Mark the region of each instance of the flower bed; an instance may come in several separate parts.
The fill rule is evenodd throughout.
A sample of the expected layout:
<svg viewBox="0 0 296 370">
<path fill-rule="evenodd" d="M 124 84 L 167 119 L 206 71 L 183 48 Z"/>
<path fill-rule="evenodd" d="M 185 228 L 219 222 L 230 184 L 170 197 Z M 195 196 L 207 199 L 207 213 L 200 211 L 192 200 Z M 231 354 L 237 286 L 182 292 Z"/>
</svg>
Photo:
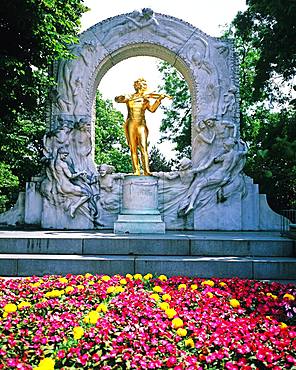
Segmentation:
<svg viewBox="0 0 296 370">
<path fill-rule="evenodd" d="M 36 369 L 41 370 L 82 368 L 87 369 L 226 369 L 231 370 L 274 369 L 296 369 L 296 328 L 295 324 L 296 310 L 296 286 L 237 279 L 216 279 L 208 280 L 196 278 L 178 277 L 167 278 L 163 275 L 156 277 L 150 275 L 104 276 L 87 274 L 85 275 L 49 276 L 10 280 L 0 279 L 0 369 Z"/>
</svg>

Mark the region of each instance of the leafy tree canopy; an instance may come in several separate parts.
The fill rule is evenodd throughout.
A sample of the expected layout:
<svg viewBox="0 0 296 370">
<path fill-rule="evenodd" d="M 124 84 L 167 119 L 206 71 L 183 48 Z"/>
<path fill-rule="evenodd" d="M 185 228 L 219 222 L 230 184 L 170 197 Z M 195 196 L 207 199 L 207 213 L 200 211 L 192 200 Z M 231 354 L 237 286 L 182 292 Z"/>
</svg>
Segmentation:
<svg viewBox="0 0 296 370">
<path fill-rule="evenodd" d="M 114 166 L 117 172 L 127 173 L 132 171 L 131 161 L 129 153 L 129 149 L 126 140 L 123 127 L 124 119 L 122 114 L 115 109 L 111 100 L 104 100 L 100 92 L 97 92 L 96 99 L 96 114 L 95 137 L 95 162 L 98 164 L 106 163 Z"/>
<path fill-rule="evenodd" d="M 270 93 L 274 88 L 274 84 L 270 84 L 277 76 L 282 76 L 285 81 L 289 81 L 295 76 L 296 68 L 296 27 L 295 23 L 296 5 L 295 0 L 288 0 L 284 1 L 278 0 L 247 0 L 248 9 L 244 12 L 239 12 L 233 22 L 236 31 L 236 35 L 252 46 L 255 50 L 259 51 L 255 68 L 256 78 L 253 83 L 254 89 L 254 96 L 258 99 L 260 89 L 269 87 Z"/>
<path fill-rule="evenodd" d="M 161 123 L 160 132 L 162 133 L 160 141 L 169 140 L 176 145 L 175 148 L 178 158 L 184 156 L 191 157 L 191 105 L 190 92 L 186 81 L 180 73 L 176 69 L 166 62 L 160 62 L 158 66 L 159 71 L 162 73 L 163 85 L 159 87 L 174 98 L 173 99 L 171 107 L 162 107 L 164 113 L 164 117 Z"/>
</svg>

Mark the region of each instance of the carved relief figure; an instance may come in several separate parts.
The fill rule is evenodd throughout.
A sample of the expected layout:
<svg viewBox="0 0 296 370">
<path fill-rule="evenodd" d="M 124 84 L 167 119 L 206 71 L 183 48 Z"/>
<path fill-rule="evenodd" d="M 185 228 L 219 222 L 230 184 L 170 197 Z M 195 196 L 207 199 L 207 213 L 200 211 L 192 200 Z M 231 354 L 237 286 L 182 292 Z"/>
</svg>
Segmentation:
<svg viewBox="0 0 296 370">
<path fill-rule="evenodd" d="M 210 201 L 213 194 L 214 194 L 225 185 L 230 182 L 231 178 L 236 174 L 235 169 L 243 159 L 247 152 L 246 148 L 236 150 L 234 148 L 237 142 L 233 138 L 229 138 L 223 143 L 224 152 L 220 155 L 212 159 L 210 164 L 196 171 L 201 172 L 205 170 L 209 171 L 202 176 L 203 177 L 197 176 L 190 186 L 185 202 L 182 202 L 179 209 L 179 214 L 186 214 L 198 206 L 197 202 L 201 191 L 206 189 L 210 191 L 210 195 L 207 199 L 203 199 L 202 206 L 206 204 Z"/>
<path fill-rule="evenodd" d="M 172 98 L 166 95 L 154 93 L 148 94 L 146 93 L 147 87 L 146 79 L 140 78 L 134 82 L 135 93 L 131 95 L 123 95 L 115 97 L 115 101 L 118 103 L 126 103 L 128 114 L 124 127 L 128 144 L 130 148 L 133 170 L 135 175 L 140 175 L 140 168 L 138 156 L 138 147 L 141 153 L 141 159 L 144 175 L 151 175 L 149 167 L 149 163 L 147 145 L 148 130 L 145 117 L 145 111 L 155 112 L 165 97 Z M 156 99 L 154 103 L 150 105 L 149 98 Z"/>
<path fill-rule="evenodd" d="M 214 129 L 216 119 L 214 117 L 210 117 L 206 119 L 197 123 L 195 127 L 196 132 L 193 144 L 195 151 L 193 154 L 194 155 L 192 159 L 195 167 L 197 168 L 204 165 L 208 160 L 211 156 L 212 150 L 212 145 L 216 135 L 215 128 Z"/>
<path fill-rule="evenodd" d="M 94 169 L 93 162 L 91 157 L 92 145 L 90 129 L 90 125 L 88 121 L 84 119 L 80 119 L 79 122 L 75 122 L 74 128 L 71 133 L 71 144 L 70 151 L 71 157 L 75 164 L 75 168 L 80 171 L 85 170 L 90 176 Z"/>
<path fill-rule="evenodd" d="M 56 181 L 57 189 L 58 192 L 68 197 L 76 196 L 78 199 L 73 197 L 69 210 L 70 212 L 70 216 L 73 217 L 78 207 L 87 202 L 90 198 L 90 194 L 84 189 L 80 186 L 74 184 L 72 181 L 80 177 L 85 181 L 86 172 L 82 171 L 72 174 L 67 163 L 67 158 L 70 153 L 61 147 L 58 151 L 56 159 L 54 163 L 54 170 L 53 175 Z"/>
<path fill-rule="evenodd" d="M 190 159 L 184 157 L 179 163 L 178 170 L 171 172 L 165 172 L 153 173 L 154 176 L 159 177 L 158 187 L 159 197 L 159 205 L 161 210 L 164 215 L 165 221 L 176 227 L 182 227 L 186 224 L 186 220 L 179 218 L 178 212 L 179 206 L 187 195 L 187 192 L 191 184 L 194 179 L 196 171 L 192 167 L 192 163 Z"/>
<path fill-rule="evenodd" d="M 222 115 L 224 115 L 227 113 L 231 113 L 235 108 L 236 98 L 235 93 L 236 95 L 237 90 L 235 86 L 231 86 L 228 91 L 228 92 L 224 94 L 224 99 L 223 106 Z"/>
<path fill-rule="evenodd" d="M 73 59 L 63 60 L 59 62 L 58 75 L 57 73 L 58 93 L 55 93 L 56 97 L 56 106 L 60 109 L 60 113 L 65 113 L 69 112 L 75 114 L 80 113 L 83 104 L 83 100 L 81 94 L 83 83 L 81 76 L 83 76 L 86 68 L 89 68 L 89 61 L 93 61 L 90 55 L 94 52 L 96 48 L 94 44 L 90 42 L 86 42 L 82 45 L 74 45 L 70 46 L 70 50 L 76 57 Z"/>
<path fill-rule="evenodd" d="M 58 125 L 57 129 L 48 132 L 43 138 L 43 145 L 44 147 L 43 152 L 46 157 L 55 158 L 58 150 L 61 147 L 68 147 L 69 145 L 69 141 L 70 133 L 72 129 L 70 123 L 60 118 L 58 118 Z"/>
<path fill-rule="evenodd" d="M 120 201 L 120 190 L 119 185 L 117 180 L 120 180 L 124 178 L 124 175 L 119 173 L 114 173 L 115 170 L 113 166 L 106 164 L 102 164 L 98 166 L 98 172 L 99 176 L 98 179 L 100 187 L 100 202 L 103 208 L 111 212 L 119 209 Z"/>
</svg>

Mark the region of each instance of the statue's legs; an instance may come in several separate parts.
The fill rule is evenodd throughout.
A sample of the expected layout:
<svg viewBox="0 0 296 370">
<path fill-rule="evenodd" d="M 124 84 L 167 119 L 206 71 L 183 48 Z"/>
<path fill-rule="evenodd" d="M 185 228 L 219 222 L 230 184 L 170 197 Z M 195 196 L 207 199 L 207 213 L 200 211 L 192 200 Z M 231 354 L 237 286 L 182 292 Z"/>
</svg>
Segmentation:
<svg viewBox="0 0 296 370">
<path fill-rule="evenodd" d="M 139 145 L 141 153 L 141 158 L 144 174 L 146 176 L 151 176 L 151 174 L 149 166 L 149 159 L 148 155 L 147 142 L 148 130 L 146 124 L 145 126 L 141 126 L 139 129 Z"/>
</svg>

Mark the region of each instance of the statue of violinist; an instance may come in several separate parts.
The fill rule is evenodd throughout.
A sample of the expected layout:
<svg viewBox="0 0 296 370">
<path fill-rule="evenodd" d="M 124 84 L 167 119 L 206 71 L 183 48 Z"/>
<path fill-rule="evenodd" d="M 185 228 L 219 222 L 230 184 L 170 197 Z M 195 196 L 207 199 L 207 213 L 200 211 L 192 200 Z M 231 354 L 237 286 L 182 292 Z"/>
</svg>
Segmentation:
<svg viewBox="0 0 296 370">
<path fill-rule="evenodd" d="M 117 103 L 126 103 L 128 112 L 128 116 L 124 125 L 125 133 L 131 154 L 134 175 L 140 175 L 140 168 L 138 156 L 138 147 L 141 154 L 141 159 L 144 175 L 147 176 L 151 175 L 149 167 L 149 163 L 147 147 L 148 128 L 147 127 L 145 117 L 145 112 L 147 108 L 151 113 L 155 112 L 161 103 L 162 99 L 166 98 L 173 99 L 169 96 L 164 94 L 152 93 L 147 93 L 147 83 L 144 78 L 140 78 L 134 82 L 135 93 L 131 95 L 121 95 L 114 98 Z M 154 103 L 151 106 L 149 99 L 156 99 Z"/>
</svg>

